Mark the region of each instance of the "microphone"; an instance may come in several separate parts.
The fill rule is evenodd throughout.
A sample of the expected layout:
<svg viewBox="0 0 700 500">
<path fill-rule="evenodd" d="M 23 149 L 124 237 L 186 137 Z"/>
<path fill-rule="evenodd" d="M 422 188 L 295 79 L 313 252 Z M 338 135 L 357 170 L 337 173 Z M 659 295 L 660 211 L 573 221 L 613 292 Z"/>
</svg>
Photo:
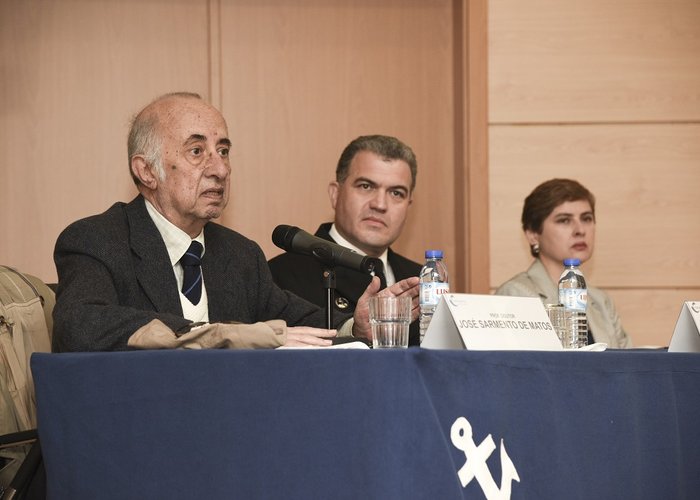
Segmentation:
<svg viewBox="0 0 700 500">
<path fill-rule="evenodd" d="M 283 225 L 277 225 L 272 234 L 272 241 L 278 247 L 286 251 L 299 254 L 312 256 L 329 267 L 339 266 L 348 268 L 368 274 L 380 273 L 384 267 L 380 259 L 361 255 L 345 247 L 312 235 L 295 226 Z"/>
</svg>

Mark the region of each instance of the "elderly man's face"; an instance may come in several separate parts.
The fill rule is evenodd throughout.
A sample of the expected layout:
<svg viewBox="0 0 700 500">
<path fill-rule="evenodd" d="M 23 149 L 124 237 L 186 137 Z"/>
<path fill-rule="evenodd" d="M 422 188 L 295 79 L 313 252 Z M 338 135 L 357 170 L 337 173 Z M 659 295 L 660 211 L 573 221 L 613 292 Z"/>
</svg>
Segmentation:
<svg viewBox="0 0 700 500">
<path fill-rule="evenodd" d="M 335 213 L 335 225 L 341 235 L 370 256 L 378 257 L 398 238 L 404 225 L 411 202 L 411 183 L 412 179 L 409 165 L 403 160 L 385 159 L 372 152 L 360 151 L 355 156 L 350 164 L 348 176 L 343 183 L 332 182 L 329 187 L 329 193 Z"/>
<path fill-rule="evenodd" d="M 159 179 L 154 195 L 154 201 L 157 209 L 171 222 L 194 238 L 209 220 L 220 216 L 229 199 L 230 177 L 229 149 L 231 144 L 225 121 L 217 110 L 201 100 L 184 98 L 165 100 L 158 112 L 159 120 L 159 133 L 162 140 L 161 154 L 165 179 Z"/>
</svg>

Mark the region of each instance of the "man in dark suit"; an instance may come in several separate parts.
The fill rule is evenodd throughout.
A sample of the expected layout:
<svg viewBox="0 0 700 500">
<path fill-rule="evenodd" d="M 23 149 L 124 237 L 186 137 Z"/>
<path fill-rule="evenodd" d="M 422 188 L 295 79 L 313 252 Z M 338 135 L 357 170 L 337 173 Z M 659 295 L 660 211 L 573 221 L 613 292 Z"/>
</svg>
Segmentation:
<svg viewBox="0 0 700 500">
<path fill-rule="evenodd" d="M 229 140 L 226 122 L 221 114 L 195 94 L 177 93 L 160 97 L 144 108 L 133 120 L 128 142 L 130 171 L 140 194 L 128 204 L 118 202 L 102 214 L 77 221 L 64 230 L 57 240 L 54 256 L 59 279 L 54 317 L 53 350 L 60 351 L 120 350 L 126 348 L 134 332 L 142 332 L 155 322 L 177 336 L 203 324 L 250 323 L 281 319 L 290 327 L 271 344 L 328 346 L 337 332 L 325 329 L 325 315 L 322 309 L 276 286 L 273 282 L 262 251 L 254 242 L 231 230 L 210 221 L 220 216 L 228 201 L 230 185 Z M 339 334 L 370 338 L 367 299 L 381 288 L 376 278 L 367 289 L 353 319 L 340 325 Z M 417 281 L 406 280 L 391 288 L 386 294 L 409 294 L 417 304 Z"/>
<path fill-rule="evenodd" d="M 390 246 L 399 236 L 406 220 L 416 182 L 417 162 L 412 149 L 394 137 L 379 135 L 357 137 L 346 147 L 340 157 L 336 170 L 336 180 L 329 184 L 329 197 L 335 213 L 334 222 L 322 224 L 314 235 L 352 249 L 361 254 L 381 259 L 384 265 L 383 287 L 407 278 L 419 276 L 421 265 L 392 251 Z M 269 260 L 269 265 L 273 278 L 278 285 L 322 307 L 326 306 L 327 294 L 323 277 L 324 266 L 311 256 L 286 253 Z M 343 314 L 355 311 L 361 297 L 372 278 L 358 271 L 336 266 L 334 310 Z M 410 326 L 409 345 L 419 345 L 418 322 L 414 321 Z"/>
</svg>

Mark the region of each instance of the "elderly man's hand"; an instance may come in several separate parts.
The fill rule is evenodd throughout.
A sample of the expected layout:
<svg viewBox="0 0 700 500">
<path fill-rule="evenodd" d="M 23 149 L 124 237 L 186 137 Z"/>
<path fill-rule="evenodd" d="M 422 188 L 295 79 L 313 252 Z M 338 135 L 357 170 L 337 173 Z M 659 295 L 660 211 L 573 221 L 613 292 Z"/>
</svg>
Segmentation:
<svg viewBox="0 0 700 500">
<path fill-rule="evenodd" d="M 415 321 L 418 317 L 419 313 L 419 277 L 410 277 L 400 281 L 380 291 L 380 282 L 379 278 L 375 276 L 370 283 L 363 294 L 358 300 L 354 315 L 353 336 L 365 338 L 371 340 L 372 336 L 369 321 L 369 298 L 374 295 L 387 296 L 410 296 L 412 299 L 411 321 Z"/>
<path fill-rule="evenodd" d="M 301 347 L 310 346 L 315 347 L 332 345 L 332 339 L 337 336 L 337 331 L 303 326 L 296 327 L 287 327 L 287 338 L 284 346 Z"/>
</svg>

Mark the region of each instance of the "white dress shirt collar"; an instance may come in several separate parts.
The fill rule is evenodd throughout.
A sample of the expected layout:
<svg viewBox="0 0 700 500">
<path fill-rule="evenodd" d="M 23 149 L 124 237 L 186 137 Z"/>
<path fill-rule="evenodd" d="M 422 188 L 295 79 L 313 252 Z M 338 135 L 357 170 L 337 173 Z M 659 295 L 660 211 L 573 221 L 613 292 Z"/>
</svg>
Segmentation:
<svg viewBox="0 0 700 500">
<path fill-rule="evenodd" d="M 194 305 L 181 293 L 184 277 L 184 273 L 179 259 L 186 253 L 192 241 L 189 235 L 166 219 L 149 201 L 145 200 L 146 209 L 157 228 L 165 244 L 180 293 L 180 299 L 184 317 L 194 322 L 208 321 L 208 301 L 205 282 L 202 278 L 202 295 L 198 304 Z M 195 239 L 203 245 L 202 257 L 206 251 L 203 229 Z"/>
<path fill-rule="evenodd" d="M 329 233 L 333 240 L 340 245 L 348 248 L 362 255 L 366 255 L 366 253 L 342 237 L 338 231 L 334 223 L 333 223 L 329 231 Z M 384 267 L 384 272 L 387 284 L 388 287 L 395 283 L 395 277 L 392 269 L 388 262 L 388 249 L 386 249 L 379 258 L 382 262 Z"/>
<path fill-rule="evenodd" d="M 145 200 L 146 209 L 162 237 L 170 258 L 171 265 L 175 265 L 186 252 L 192 241 L 189 235 L 173 224 L 168 220 L 159 212 L 155 208 L 148 200 Z M 206 250 L 203 231 L 194 239 L 202 244 L 203 248 L 202 257 Z"/>
</svg>

